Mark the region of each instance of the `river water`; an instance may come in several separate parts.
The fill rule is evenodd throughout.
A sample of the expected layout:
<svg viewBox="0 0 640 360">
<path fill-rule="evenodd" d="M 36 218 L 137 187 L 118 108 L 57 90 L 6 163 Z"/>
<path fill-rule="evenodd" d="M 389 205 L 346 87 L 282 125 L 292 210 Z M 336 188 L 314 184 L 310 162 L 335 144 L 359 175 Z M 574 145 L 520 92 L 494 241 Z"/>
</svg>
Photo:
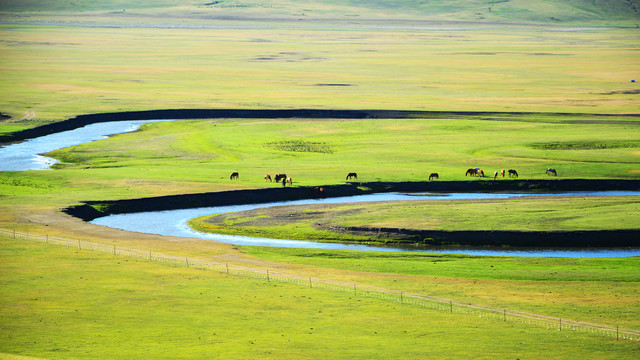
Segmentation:
<svg viewBox="0 0 640 360">
<path fill-rule="evenodd" d="M 137 130 L 141 124 L 150 122 L 167 121 L 165 120 L 150 120 L 143 121 L 139 120 L 137 121 L 115 121 L 91 124 L 77 129 L 61 132 L 27 140 L 23 142 L 11 144 L 0 148 L 0 171 L 48 170 L 51 166 L 59 161 L 55 159 L 40 155 L 51 151 L 98 140 L 104 139 L 111 135 L 122 133 L 131 132 Z"/>
<path fill-rule="evenodd" d="M 500 256 L 588 257 L 617 257 L 640 256 L 640 249 L 581 249 L 561 250 L 555 249 L 509 250 L 442 248 L 430 250 L 414 250 L 362 245 L 328 243 L 300 240 L 269 239 L 202 233 L 191 229 L 187 224 L 188 220 L 195 217 L 219 213 L 242 211 L 269 206 L 314 204 L 323 203 L 347 203 L 373 201 L 436 199 L 495 199 L 525 196 L 563 196 L 578 195 L 583 196 L 640 195 L 640 192 L 606 191 L 602 192 L 551 194 L 462 193 L 440 194 L 416 194 L 384 193 L 337 198 L 300 200 L 265 204 L 257 204 L 200 208 L 113 215 L 96 219 L 91 223 L 130 231 L 172 236 L 202 238 L 240 245 L 305 248 L 339 249 L 376 251 L 401 251 L 453 253 L 475 255 Z M 146 120 L 142 121 L 117 121 L 92 124 L 81 128 L 43 136 L 0 148 L 0 171 L 48 170 L 57 160 L 40 155 L 47 152 L 62 148 L 102 139 L 114 134 L 135 131 L 141 124 L 145 123 L 170 120 Z"/>
<path fill-rule="evenodd" d="M 271 206 L 361 202 L 374 201 L 441 199 L 502 199 L 526 196 L 547 196 L 551 194 L 490 193 L 413 194 L 395 193 L 381 193 L 377 194 L 321 199 L 312 199 L 271 203 L 198 208 L 111 215 L 95 219 L 91 223 L 130 231 L 171 236 L 209 239 L 239 245 L 325 249 L 361 250 L 368 251 L 403 251 L 495 256 L 531 256 L 583 258 L 640 256 L 640 249 L 569 249 L 565 250 L 553 249 L 508 250 L 502 249 L 467 248 L 438 248 L 426 250 L 421 250 L 349 244 L 328 243 L 300 240 L 271 239 L 204 233 L 196 231 L 188 226 L 187 221 L 195 217 L 213 214 L 242 211 Z M 601 196 L 624 195 L 640 195 L 640 192 L 618 191 L 607 191 L 603 192 L 580 192 L 557 194 L 551 195 L 558 196 Z"/>
</svg>

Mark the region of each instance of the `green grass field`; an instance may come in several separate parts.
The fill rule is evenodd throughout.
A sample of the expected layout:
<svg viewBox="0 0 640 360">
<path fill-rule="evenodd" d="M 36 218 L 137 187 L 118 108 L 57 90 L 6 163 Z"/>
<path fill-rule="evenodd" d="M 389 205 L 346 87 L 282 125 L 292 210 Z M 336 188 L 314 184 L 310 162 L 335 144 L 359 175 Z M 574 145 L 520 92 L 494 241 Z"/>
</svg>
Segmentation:
<svg viewBox="0 0 640 360">
<path fill-rule="evenodd" d="M 480 358 L 492 357 L 529 359 L 591 357 L 606 359 L 631 359 L 639 350 L 634 342 L 612 340 L 593 335 L 565 332 L 425 309 L 325 290 L 249 279 L 137 261 L 84 251 L 1 239 L 2 261 L 0 270 L 3 293 L 0 317 L 4 331 L 0 335 L 0 352 L 40 358 L 189 358 L 267 358 L 292 359 L 304 357 L 385 359 L 391 357 L 436 359 L 449 357 Z"/>
<path fill-rule="evenodd" d="M 488 175 L 499 169 L 517 169 L 521 178 L 540 179 L 549 166 L 558 169 L 558 178 L 640 179 L 640 162 L 638 82 L 638 1 L 409 1 L 218 1 L 77 1 L 0 1 L 0 114 L 0 135 L 84 114 L 155 109 L 206 108 L 275 109 L 291 108 L 495 111 L 501 114 L 396 120 L 222 119 L 154 123 L 131 133 L 50 153 L 63 162 L 52 171 L 0 172 L 0 228 L 261 267 L 472 302 L 637 329 L 639 317 L 637 259 L 526 259 L 234 247 L 206 241 L 135 234 L 98 227 L 61 214 L 59 210 L 79 202 L 278 186 L 263 182 L 264 173 L 287 172 L 298 187 L 343 183 L 347 172 L 357 171 L 361 181 L 425 181 L 431 172 L 438 172 L 441 180 L 485 181 L 463 176 L 466 169 L 481 166 Z M 40 245 L 0 240 L 0 358 L 314 358 L 550 358 L 637 359 L 637 343 L 461 316 L 452 319 L 448 314 L 320 290 L 265 282 Z M 554 225 L 560 229 L 629 228 L 638 212 L 636 199 L 609 199 L 465 204 L 439 202 L 427 225 L 450 229 Z M 425 208 L 417 205 L 357 208 L 360 215 L 339 221 L 397 226 L 420 220 Z M 500 212 L 485 213 L 487 204 L 524 216 L 515 220 Z M 240 181 L 228 181 L 231 171 L 240 171 Z"/>
</svg>

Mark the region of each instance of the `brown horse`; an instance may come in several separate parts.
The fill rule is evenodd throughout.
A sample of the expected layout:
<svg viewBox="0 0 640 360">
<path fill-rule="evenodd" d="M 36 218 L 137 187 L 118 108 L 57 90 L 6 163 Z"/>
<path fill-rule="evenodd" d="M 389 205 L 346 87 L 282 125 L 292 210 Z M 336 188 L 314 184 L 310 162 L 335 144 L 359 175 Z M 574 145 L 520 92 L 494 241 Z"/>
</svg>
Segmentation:
<svg viewBox="0 0 640 360">
<path fill-rule="evenodd" d="M 351 172 L 346 176 L 346 180 L 354 179 L 357 180 L 357 173 L 353 172 Z"/>
<path fill-rule="evenodd" d="M 502 169 L 501 172 L 500 171 L 502 177 L 504 178 L 505 176 L 505 169 Z"/>
<path fill-rule="evenodd" d="M 239 179 L 239 173 L 237 172 L 233 172 L 230 176 L 230 180 L 235 180 Z"/>
<path fill-rule="evenodd" d="M 510 169 L 508 171 L 509 177 L 516 177 L 517 179 L 518 175 L 518 174 L 516 170 Z"/>
<path fill-rule="evenodd" d="M 288 182 L 291 187 L 292 185 L 292 178 L 290 177 L 289 176 L 286 180 L 286 182 Z"/>
<path fill-rule="evenodd" d="M 267 181 L 272 182 L 272 178 L 271 178 L 270 174 L 265 174 L 265 178 L 264 176 L 265 182 Z"/>
<path fill-rule="evenodd" d="M 275 179 L 273 179 L 277 182 L 278 182 L 283 179 L 286 179 L 287 177 L 287 175 L 285 174 L 276 173 L 275 175 Z"/>
<path fill-rule="evenodd" d="M 466 171 L 465 176 L 469 175 L 470 176 L 476 176 L 477 174 L 477 170 L 479 169 L 470 168 Z"/>
<path fill-rule="evenodd" d="M 483 177 L 485 177 L 485 175 L 483 171 L 484 170 L 478 169 L 477 168 L 476 175 L 476 176 Z"/>
<path fill-rule="evenodd" d="M 429 176 L 428 180 L 431 181 L 433 179 L 437 179 L 439 178 L 439 174 L 437 173 L 431 173 Z"/>
</svg>

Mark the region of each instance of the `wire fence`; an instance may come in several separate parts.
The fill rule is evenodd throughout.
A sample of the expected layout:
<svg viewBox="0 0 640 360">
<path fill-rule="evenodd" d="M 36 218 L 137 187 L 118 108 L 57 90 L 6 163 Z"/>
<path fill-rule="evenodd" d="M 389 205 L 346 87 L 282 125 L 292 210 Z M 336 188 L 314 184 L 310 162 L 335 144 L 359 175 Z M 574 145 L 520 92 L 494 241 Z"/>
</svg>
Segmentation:
<svg viewBox="0 0 640 360">
<path fill-rule="evenodd" d="M 28 234 L 0 229 L 0 237 L 13 240 L 37 242 L 66 247 L 105 253 L 175 266 L 192 268 L 269 281 L 295 284 L 311 288 L 319 288 L 351 294 L 355 296 L 372 298 L 420 307 L 455 314 L 465 314 L 498 321 L 513 322 L 546 328 L 551 330 L 588 333 L 620 340 L 631 340 L 640 341 L 640 331 L 618 327 L 578 321 L 515 310 L 487 306 L 421 294 L 400 291 L 359 284 L 348 283 L 281 272 L 268 269 L 254 268 L 198 259 L 170 255 L 83 241 L 45 235 Z"/>
</svg>

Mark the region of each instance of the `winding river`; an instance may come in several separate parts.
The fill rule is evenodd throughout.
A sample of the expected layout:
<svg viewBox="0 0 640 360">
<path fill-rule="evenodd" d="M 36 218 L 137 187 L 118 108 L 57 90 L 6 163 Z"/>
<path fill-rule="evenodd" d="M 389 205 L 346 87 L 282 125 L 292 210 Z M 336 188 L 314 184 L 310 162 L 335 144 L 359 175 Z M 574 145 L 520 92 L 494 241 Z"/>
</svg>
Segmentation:
<svg viewBox="0 0 640 360">
<path fill-rule="evenodd" d="M 387 193 L 320 199 L 312 199 L 271 203 L 197 208 L 112 215 L 94 219 L 91 223 L 130 231 L 172 236 L 207 239 L 240 245 L 305 248 L 380 251 L 400 251 L 452 253 L 474 255 L 497 256 L 589 257 L 617 257 L 640 256 L 640 249 L 581 249 L 561 250 L 557 249 L 507 250 L 452 248 L 441 248 L 430 250 L 412 250 L 374 246 L 315 242 L 314 241 L 270 239 L 202 233 L 191 229 L 186 222 L 192 218 L 211 214 L 241 211 L 270 206 L 315 204 L 322 203 L 347 203 L 373 201 L 436 199 L 495 199 L 528 196 L 574 196 L 640 195 L 640 191 L 606 191 L 604 192 L 580 192 L 557 194 L 488 193 L 415 194 L 397 193 Z M 46 170 L 57 161 L 39 154 L 58 149 L 104 138 L 110 135 L 136 130 L 141 124 L 154 121 L 117 121 L 97 123 L 80 128 L 44 136 L 0 148 L 0 171 Z"/>
</svg>

